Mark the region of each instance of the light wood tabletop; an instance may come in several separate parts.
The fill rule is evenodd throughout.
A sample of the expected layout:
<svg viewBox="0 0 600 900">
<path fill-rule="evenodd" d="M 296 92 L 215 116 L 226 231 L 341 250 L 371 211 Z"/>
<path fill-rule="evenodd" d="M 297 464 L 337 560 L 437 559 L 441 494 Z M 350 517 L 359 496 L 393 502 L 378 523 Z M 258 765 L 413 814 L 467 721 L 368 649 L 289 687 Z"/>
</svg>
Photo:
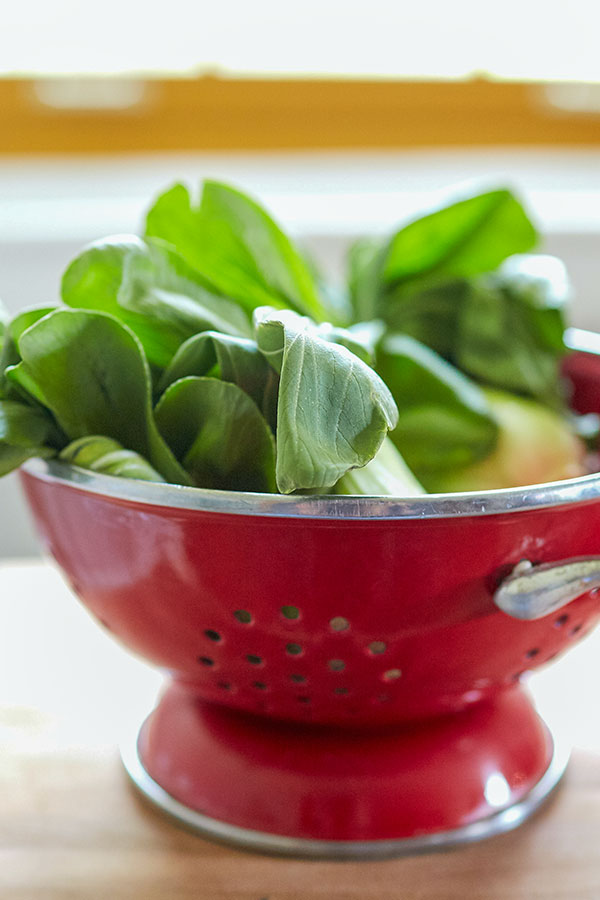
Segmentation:
<svg viewBox="0 0 600 900">
<path fill-rule="evenodd" d="M 599 636 L 592 636 L 532 684 L 540 707 L 575 740 L 576 748 L 563 786 L 536 817 L 516 831 L 464 848 L 381 862 L 318 862 L 262 856 L 225 847 L 187 833 L 147 806 L 131 788 L 122 769 L 116 748 L 118 740 L 150 707 L 160 683 L 159 676 L 112 642 L 86 615 L 50 564 L 17 562 L 0 565 L 0 899 L 13 900 L 192 900 L 455 900 L 600 900 L 600 715 L 597 702 Z"/>
</svg>

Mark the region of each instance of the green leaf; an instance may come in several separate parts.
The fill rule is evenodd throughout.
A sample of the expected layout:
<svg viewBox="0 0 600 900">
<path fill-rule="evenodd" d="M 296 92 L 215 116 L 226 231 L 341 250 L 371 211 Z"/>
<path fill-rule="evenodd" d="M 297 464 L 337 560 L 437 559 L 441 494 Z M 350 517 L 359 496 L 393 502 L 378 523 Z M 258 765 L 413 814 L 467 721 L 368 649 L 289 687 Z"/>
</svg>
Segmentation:
<svg viewBox="0 0 600 900">
<path fill-rule="evenodd" d="M 166 241 L 224 294 L 234 299 L 249 312 L 261 305 L 291 307 L 319 319 L 327 318 L 327 314 L 307 265 L 297 249 L 263 208 L 245 194 L 219 182 L 205 181 L 199 206 L 193 206 L 189 193 L 183 185 L 177 184 L 158 198 L 147 215 L 146 234 Z"/>
<path fill-rule="evenodd" d="M 6 322 L 0 355 L 0 397 L 18 400 L 23 398 L 23 393 L 17 390 L 6 377 L 6 371 L 8 367 L 16 365 L 21 359 L 18 347 L 18 342 L 22 333 L 41 318 L 53 311 L 57 307 L 41 307 L 37 309 L 25 310 Z"/>
<path fill-rule="evenodd" d="M 123 446 L 144 456 L 167 481 L 186 484 L 189 480 L 158 433 L 152 413 L 149 369 L 140 343 L 130 330 L 108 314 L 79 310 L 62 309 L 45 316 L 21 335 L 19 342 L 22 362 L 6 374 L 29 391 L 33 387 L 45 406 L 52 412 L 68 439 L 100 434 L 113 438 Z"/>
<path fill-rule="evenodd" d="M 535 398 L 546 404 L 559 409 L 564 406 L 564 396 L 560 373 L 560 362 L 566 351 L 563 337 L 565 328 L 562 306 L 570 292 L 563 265 L 552 257 L 530 256 L 511 259 L 494 275 L 479 279 L 470 285 L 460 313 L 454 357 L 459 367 L 484 383 Z"/>
<path fill-rule="evenodd" d="M 124 449 L 121 444 L 113 439 L 97 435 L 76 439 L 60 452 L 60 459 L 71 464 L 102 473 L 121 477 L 154 482 L 164 482 L 164 480 L 140 454 Z"/>
<path fill-rule="evenodd" d="M 407 295 L 439 283 L 466 278 L 495 269 L 508 256 L 530 250 L 537 242 L 537 233 L 522 206 L 510 191 L 503 189 L 474 195 L 419 218 L 400 229 L 388 241 L 381 241 L 378 247 L 372 243 L 355 249 L 352 259 L 351 277 L 355 306 L 360 317 L 365 319 L 381 317 L 388 321 L 390 310 Z"/>
<path fill-rule="evenodd" d="M 586 446 L 577 436 L 568 418 L 530 399 L 491 389 L 484 390 L 499 426 L 499 434 L 496 446 L 485 458 L 465 467 L 450 467 L 431 473 L 428 485 L 429 491 L 444 492 L 494 490 L 529 485 L 536 485 L 586 475 Z"/>
<path fill-rule="evenodd" d="M 332 486 L 351 468 L 366 465 L 376 454 L 388 430 L 396 425 L 397 411 L 389 390 L 373 370 L 345 347 L 325 340 L 311 321 L 292 312 L 263 308 L 255 312 L 256 338 L 259 348 L 269 363 L 280 375 L 277 421 L 277 486 L 284 493 L 302 489 L 326 488 Z"/>
<path fill-rule="evenodd" d="M 466 280 L 460 280 L 439 285 L 402 298 L 402 302 L 389 302 L 387 323 L 389 331 L 404 333 L 427 346 L 445 358 L 452 361 L 454 356 L 461 313 L 471 284 Z"/>
<path fill-rule="evenodd" d="M 314 333 L 323 340 L 344 346 L 368 365 L 373 365 L 375 356 L 375 348 L 385 329 L 383 323 L 376 321 L 370 322 L 361 322 L 346 328 L 341 328 L 326 322 L 314 326 Z"/>
<path fill-rule="evenodd" d="M 222 296 L 214 289 L 172 249 L 157 242 L 145 242 L 134 236 L 118 236 L 91 244 L 69 265 L 62 279 L 62 297 L 65 304 L 73 308 L 92 309 L 107 312 L 124 322 L 139 338 L 150 363 L 163 369 L 168 364 L 181 343 L 194 334 L 210 329 L 243 336 L 252 333 L 247 315 L 235 304 Z"/>
<path fill-rule="evenodd" d="M 15 401 L 9 400 L 0 400 L 0 477 L 17 468 L 29 458 L 38 456 L 47 457 L 54 455 L 54 450 L 45 445 L 50 429 L 50 423 L 42 412 Z"/>
<path fill-rule="evenodd" d="M 434 352 L 409 337 L 394 335 L 384 340 L 379 357 L 378 371 L 392 392 L 399 411 L 398 423 L 391 437 L 409 466 L 427 488 L 429 473 L 434 470 L 467 465 L 483 457 L 493 449 L 498 433 L 498 428 L 482 390 Z"/>
<path fill-rule="evenodd" d="M 495 269 L 508 256 L 530 249 L 537 242 L 537 233 L 522 206 L 509 190 L 504 189 L 479 194 L 453 204 L 423 217 L 408 225 L 394 236 L 388 248 L 383 273 L 385 283 L 405 282 L 427 274 L 448 280 L 466 277 Z"/>
<path fill-rule="evenodd" d="M 272 492 L 275 488 L 275 460 L 274 437 L 255 404 L 246 393 L 234 384 L 203 377 L 187 377 L 173 383 L 162 396 L 155 410 L 156 420 L 161 433 L 197 486 L 205 488 L 263 492 Z"/>
<path fill-rule="evenodd" d="M 276 406 L 279 377 L 268 364 L 254 341 L 208 331 L 194 336 L 181 345 L 163 376 L 159 386 L 160 393 L 174 382 L 187 376 L 196 376 L 215 375 L 224 381 L 234 383 L 252 398 L 265 417 L 272 428 L 276 428 Z"/>
</svg>

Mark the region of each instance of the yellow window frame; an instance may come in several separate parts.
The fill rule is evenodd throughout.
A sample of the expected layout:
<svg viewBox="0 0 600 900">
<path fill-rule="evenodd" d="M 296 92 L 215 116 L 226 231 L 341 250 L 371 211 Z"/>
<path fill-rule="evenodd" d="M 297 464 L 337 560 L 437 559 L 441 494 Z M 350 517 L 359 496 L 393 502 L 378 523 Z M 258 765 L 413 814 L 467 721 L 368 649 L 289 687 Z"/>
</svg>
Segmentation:
<svg viewBox="0 0 600 900">
<path fill-rule="evenodd" d="M 0 154 L 109 153 L 155 151 L 339 149 L 508 145 L 594 146 L 600 144 L 600 115 L 555 108 L 545 101 L 544 85 L 476 79 L 465 81 L 417 81 L 305 79 L 270 79 L 203 77 L 194 79 L 153 79 L 144 82 L 144 100 L 128 109 L 59 108 L 40 102 L 34 79 L 0 79 Z"/>
</svg>

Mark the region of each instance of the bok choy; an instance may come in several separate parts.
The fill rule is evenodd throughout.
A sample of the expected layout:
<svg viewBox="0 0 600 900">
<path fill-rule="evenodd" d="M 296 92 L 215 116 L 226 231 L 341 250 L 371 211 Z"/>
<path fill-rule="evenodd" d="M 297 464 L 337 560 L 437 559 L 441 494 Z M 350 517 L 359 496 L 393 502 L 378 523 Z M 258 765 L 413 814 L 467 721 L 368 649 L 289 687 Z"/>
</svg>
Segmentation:
<svg viewBox="0 0 600 900">
<path fill-rule="evenodd" d="M 34 456 L 52 457 L 105 474 L 207 488 L 245 491 L 415 495 L 427 490 L 470 490 L 570 477 L 584 471 L 584 450 L 567 409 L 568 391 L 560 376 L 568 279 L 560 261 L 531 253 L 538 237 L 518 198 L 505 189 L 466 197 L 402 226 L 388 238 L 361 240 L 350 251 L 346 296 L 324 286 L 299 249 L 257 202 L 229 185 L 207 180 L 197 201 L 183 185 L 175 185 L 156 199 L 147 214 L 144 234 L 109 237 L 88 246 L 70 263 L 62 279 L 60 304 L 9 315 L 0 310 L 0 475 Z"/>
</svg>

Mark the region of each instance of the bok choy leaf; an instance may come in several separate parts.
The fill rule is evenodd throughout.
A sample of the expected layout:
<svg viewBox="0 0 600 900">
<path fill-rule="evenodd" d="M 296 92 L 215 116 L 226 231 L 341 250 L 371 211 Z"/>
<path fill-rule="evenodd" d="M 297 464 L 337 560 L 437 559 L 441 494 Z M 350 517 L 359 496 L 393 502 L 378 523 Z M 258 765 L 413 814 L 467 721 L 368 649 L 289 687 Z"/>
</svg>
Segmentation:
<svg viewBox="0 0 600 900">
<path fill-rule="evenodd" d="M 148 365 L 139 341 L 128 328 L 108 314 L 82 310 L 59 309 L 42 318 L 23 333 L 19 340 L 21 362 L 7 370 L 7 377 L 33 395 L 50 410 L 69 440 L 92 435 L 101 435 L 113 438 L 125 448 L 141 454 L 166 480 L 181 484 L 189 484 L 190 480 L 158 432 L 151 407 L 151 386 Z"/>
<path fill-rule="evenodd" d="M 255 311 L 255 331 L 258 347 L 280 378 L 277 411 L 277 485 L 282 494 L 304 489 L 330 488 L 350 469 L 366 465 L 376 454 L 386 434 L 397 423 L 397 410 L 388 388 L 373 370 L 344 346 L 324 339 L 313 322 L 290 311 L 261 308 Z"/>
<path fill-rule="evenodd" d="M 157 424 L 161 433 L 196 486 L 207 488 L 267 492 L 275 491 L 275 441 L 269 428 L 253 400 L 236 385 L 213 378 L 201 377 L 186 377 L 173 383 L 162 396 L 155 410 Z"/>
<path fill-rule="evenodd" d="M 306 262 L 290 240 L 262 207 L 248 196 L 230 186 L 214 181 L 205 181 L 199 206 L 194 206 L 188 191 L 183 185 L 177 184 L 158 198 L 147 215 L 146 234 L 166 241 L 223 294 L 234 299 L 248 312 L 262 305 L 291 308 L 320 320 L 327 318 L 328 314 Z"/>
</svg>

